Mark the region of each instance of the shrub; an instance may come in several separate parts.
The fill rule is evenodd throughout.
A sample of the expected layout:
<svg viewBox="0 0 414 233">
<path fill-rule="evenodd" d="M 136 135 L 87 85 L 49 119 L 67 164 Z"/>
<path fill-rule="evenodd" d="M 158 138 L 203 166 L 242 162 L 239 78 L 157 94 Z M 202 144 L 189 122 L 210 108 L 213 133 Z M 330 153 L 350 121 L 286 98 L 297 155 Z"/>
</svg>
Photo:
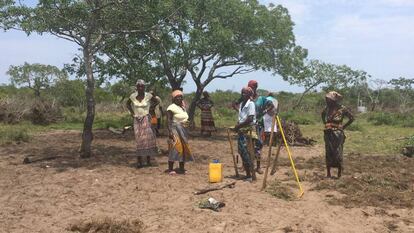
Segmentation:
<svg viewBox="0 0 414 233">
<path fill-rule="evenodd" d="M 30 118 L 33 124 L 46 125 L 50 124 L 51 123 L 55 123 L 63 119 L 62 111 L 55 101 L 38 100 L 37 99 L 33 105 L 32 104 L 31 110 L 31 114 Z"/>
<path fill-rule="evenodd" d="M 400 125 L 406 127 L 414 127 L 414 116 L 410 114 L 391 113 L 385 112 L 376 112 L 378 113 L 373 113 L 366 119 L 370 122 L 375 125 Z"/>
<path fill-rule="evenodd" d="M 0 144 L 2 144 L 14 142 L 20 143 L 21 142 L 28 142 L 30 139 L 30 135 L 28 134 L 26 129 L 14 128 L 8 128 L 6 129 L 0 129 Z"/>
</svg>

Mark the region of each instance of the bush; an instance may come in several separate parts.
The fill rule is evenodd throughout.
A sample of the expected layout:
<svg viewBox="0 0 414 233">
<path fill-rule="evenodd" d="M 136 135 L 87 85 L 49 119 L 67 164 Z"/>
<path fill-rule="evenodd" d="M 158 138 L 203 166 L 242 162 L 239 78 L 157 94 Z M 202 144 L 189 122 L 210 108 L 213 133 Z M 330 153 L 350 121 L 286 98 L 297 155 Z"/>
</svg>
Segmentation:
<svg viewBox="0 0 414 233">
<path fill-rule="evenodd" d="M 358 131 L 362 132 L 364 130 L 362 126 L 363 125 L 358 124 L 360 123 L 355 123 L 355 122 L 353 123 L 346 128 L 346 130 L 353 131 Z"/>
<path fill-rule="evenodd" d="M 51 123 L 55 123 L 63 119 L 62 111 L 55 101 L 49 102 L 51 101 L 40 100 L 36 100 L 31 109 L 31 116 L 30 118 L 33 124 L 43 125 L 47 125 Z"/>
<path fill-rule="evenodd" d="M 0 129 L 0 144 L 4 144 L 14 142 L 20 143 L 21 142 L 28 142 L 30 139 L 30 137 L 26 129 L 22 129 L 16 128 L 18 129 L 11 128 L 7 128 L 9 129 Z"/>
<path fill-rule="evenodd" d="M 299 112 L 287 111 L 289 112 L 284 112 L 280 113 L 281 118 L 285 120 L 287 120 L 296 123 L 296 124 L 309 125 L 317 122 L 316 115 L 311 113 L 307 113 Z"/>
<path fill-rule="evenodd" d="M 31 101 L 23 98 L 5 98 L 1 100 L 0 101 L 0 122 L 2 122 L 8 124 L 16 124 L 18 123 L 25 118 L 27 118 L 30 111 Z"/>
<path fill-rule="evenodd" d="M 414 127 L 414 116 L 410 114 L 389 113 L 385 112 L 376 112 L 378 113 L 373 113 L 366 119 L 370 122 L 375 125 L 400 125 L 406 127 Z"/>
</svg>

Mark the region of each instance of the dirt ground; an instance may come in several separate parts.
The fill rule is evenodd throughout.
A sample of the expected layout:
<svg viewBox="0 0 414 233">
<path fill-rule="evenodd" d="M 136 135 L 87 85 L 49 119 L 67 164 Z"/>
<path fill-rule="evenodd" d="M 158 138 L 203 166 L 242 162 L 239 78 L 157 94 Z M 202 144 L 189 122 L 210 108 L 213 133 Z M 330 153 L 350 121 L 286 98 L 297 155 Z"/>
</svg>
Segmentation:
<svg viewBox="0 0 414 233">
<path fill-rule="evenodd" d="M 164 154 L 156 158 L 156 165 L 139 169 L 135 168 L 134 143 L 132 133 L 122 136 L 103 130 L 95 131 L 94 156 L 89 159 L 80 159 L 77 152 L 80 142 L 80 131 L 54 131 L 36 135 L 29 143 L 1 146 L 0 151 L 0 232 L 72 232 L 70 227 L 86 220 L 107 218 L 119 221 L 134 221 L 139 220 L 143 222 L 143 232 L 414 232 L 414 212 L 412 205 L 404 208 L 400 205 L 378 206 L 349 206 L 332 204 L 331 198 L 340 198 L 346 194 L 328 189 L 318 189 L 315 179 L 305 179 L 310 174 L 324 181 L 323 149 L 320 143 L 312 147 L 299 147 L 291 148 L 295 160 L 299 162 L 299 176 L 304 177 L 302 183 L 305 193 L 301 199 L 287 200 L 274 197 L 268 192 L 260 191 L 264 175 L 258 175 L 258 182 L 251 183 L 237 180 L 234 188 L 210 192 L 202 195 L 194 195 L 193 191 L 211 186 L 208 182 L 208 163 L 213 159 L 220 159 L 224 164 L 224 182 L 235 181 L 229 145 L 224 132 L 219 133 L 210 139 L 199 137 L 192 137 L 191 145 L 197 161 L 187 165 L 188 175 L 169 176 L 164 172 L 167 166 L 167 158 Z M 298 191 L 288 164 L 282 165 L 274 176 L 269 176 L 269 185 L 277 179 L 283 183 L 288 183 L 296 195 Z M 220 212 L 198 208 L 197 203 L 207 197 L 212 197 L 226 204 Z M 167 137 L 161 137 L 158 141 L 162 151 L 167 151 Z M 26 156 L 33 160 L 55 156 L 50 159 L 26 164 L 22 164 Z M 307 161 L 316 158 L 318 169 L 306 166 Z M 287 156 L 286 151 L 281 151 L 281 162 Z M 413 166 L 407 173 L 413 178 Z M 265 146 L 263 155 L 266 159 L 268 150 Z M 345 173 L 344 179 L 356 174 Z M 405 184 L 414 189 L 413 182 Z M 328 180 L 333 184 L 339 180 Z"/>
</svg>

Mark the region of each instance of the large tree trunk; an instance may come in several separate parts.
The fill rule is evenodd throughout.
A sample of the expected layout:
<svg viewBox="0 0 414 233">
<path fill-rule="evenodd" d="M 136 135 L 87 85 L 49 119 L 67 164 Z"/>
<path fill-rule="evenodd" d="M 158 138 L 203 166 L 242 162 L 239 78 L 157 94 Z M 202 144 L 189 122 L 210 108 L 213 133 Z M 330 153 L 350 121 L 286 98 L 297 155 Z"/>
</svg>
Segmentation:
<svg viewBox="0 0 414 233">
<path fill-rule="evenodd" d="M 87 158 L 91 156 L 91 146 L 93 138 L 92 128 L 94 120 L 95 112 L 94 88 L 95 81 L 93 76 L 92 63 L 92 56 L 88 48 L 84 48 L 83 54 L 84 56 L 85 66 L 87 78 L 86 87 L 86 92 L 87 112 L 86 117 L 84 122 L 84 126 L 82 136 L 82 142 L 80 152 L 80 156 L 83 158 Z"/>
<path fill-rule="evenodd" d="M 197 103 L 200 99 L 202 95 L 204 88 L 202 87 L 197 87 L 197 89 L 194 98 L 193 98 L 189 108 L 189 121 L 191 126 L 194 126 L 194 117 Z"/>
</svg>

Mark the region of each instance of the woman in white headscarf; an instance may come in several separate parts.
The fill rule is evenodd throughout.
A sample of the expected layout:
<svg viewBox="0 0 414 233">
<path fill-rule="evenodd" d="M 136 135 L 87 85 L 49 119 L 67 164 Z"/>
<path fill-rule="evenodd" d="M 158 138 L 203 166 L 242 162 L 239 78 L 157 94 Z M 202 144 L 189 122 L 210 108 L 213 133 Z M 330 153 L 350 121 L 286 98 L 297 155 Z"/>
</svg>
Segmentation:
<svg viewBox="0 0 414 233">
<path fill-rule="evenodd" d="M 149 110 L 151 106 L 151 101 L 152 95 L 145 91 L 145 82 L 139 78 L 136 83 L 136 91 L 133 93 L 131 95 L 127 102 L 127 107 L 133 117 L 134 121 L 134 130 L 138 160 L 137 167 L 143 167 L 143 162 L 141 158 L 146 157 L 147 161 L 147 165 L 151 165 L 151 156 L 154 156 L 158 154 L 155 135 L 151 127 L 151 117 L 149 113 Z"/>
</svg>

